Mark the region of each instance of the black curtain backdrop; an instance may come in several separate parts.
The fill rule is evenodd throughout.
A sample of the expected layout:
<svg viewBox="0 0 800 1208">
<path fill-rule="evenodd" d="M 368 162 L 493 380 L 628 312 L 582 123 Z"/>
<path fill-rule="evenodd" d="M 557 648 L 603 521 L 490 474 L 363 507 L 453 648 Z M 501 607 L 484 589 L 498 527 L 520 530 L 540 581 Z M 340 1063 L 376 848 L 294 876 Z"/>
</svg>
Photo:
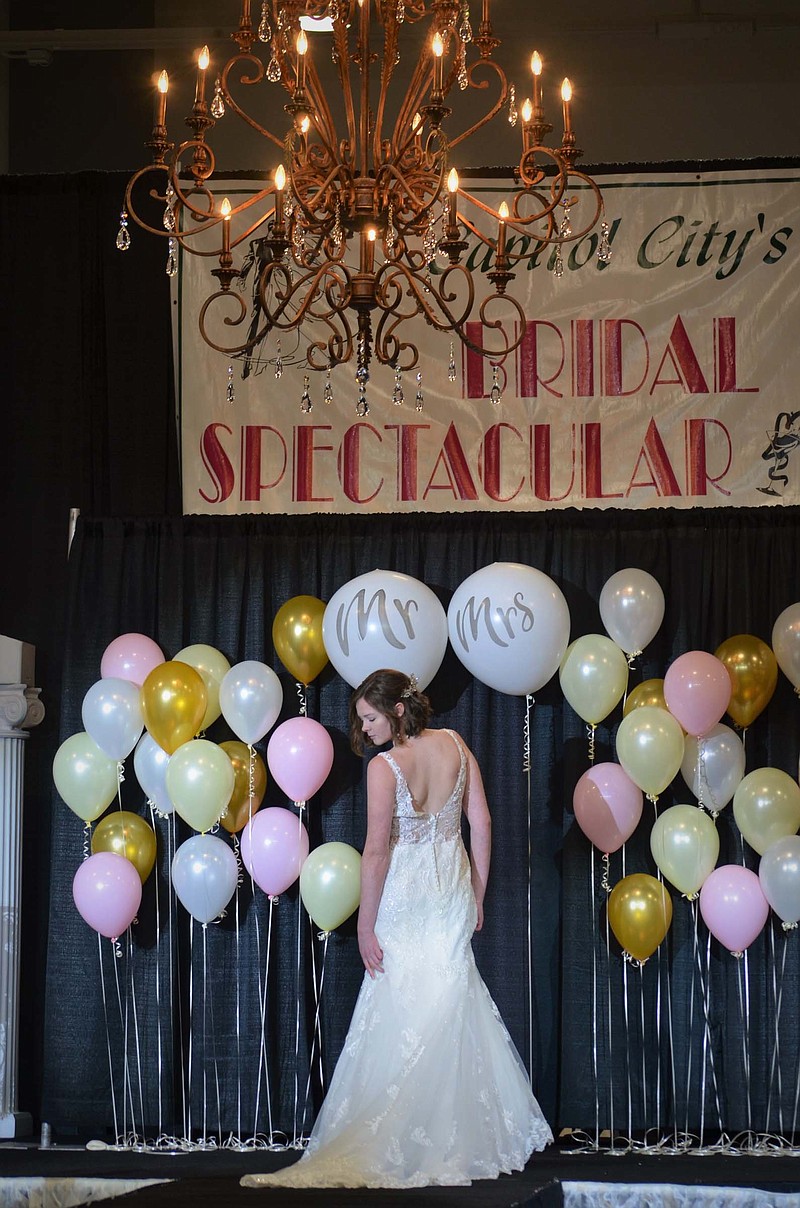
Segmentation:
<svg viewBox="0 0 800 1208">
<path fill-rule="evenodd" d="M 380 566 L 422 578 L 446 600 L 465 576 L 494 559 L 525 561 L 551 574 L 569 600 L 573 636 L 601 630 L 596 600 L 608 575 L 628 565 L 656 575 L 668 601 L 664 624 L 630 678 L 660 677 L 678 654 L 748 632 L 768 641 L 776 615 L 798 598 L 798 509 L 779 507 L 740 512 L 558 512 L 528 516 L 181 519 L 167 283 L 163 244 L 136 231 L 127 255 L 113 247 L 126 175 L 84 172 L 73 176 L 0 177 L 0 354 L 7 381 L 0 480 L 5 488 L 3 633 L 33 643 L 46 717 L 26 743 L 19 1107 L 61 1128 L 94 1132 L 144 1118 L 149 1128 L 180 1129 L 186 1117 L 181 1088 L 192 1073 L 194 1131 L 224 1114 L 225 1128 L 265 1126 L 264 1080 L 254 1121 L 259 1009 L 253 1002 L 253 968 L 270 944 L 270 1070 L 276 1124 L 292 1129 L 303 1101 L 313 1004 L 309 935 L 301 950 L 302 1027 L 295 1029 L 297 896 L 292 890 L 272 913 L 242 885 L 239 912 L 202 936 L 169 910 L 167 858 L 185 832 L 159 822 L 159 911 L 150 878 L 130 959 L 114 960 L 89 930 L 72 906 L 71 881 L 83 854 L 83 828 L 52 790 L 51 766 L 60 741 L 81 728 L 80 705 L 108 641 L 122 632 L 149 632 L 170 656 L 189 641 L 213 644 L 231 659 L 262 658 L 283 676 L 288 716 L 295 690 L 270 648 L 271 619 L 280 602 L 301 591 L 327 597 L 351 576 Z M 588 764 L 585 730 L 552 682 L 538 694 L 532 718 L 533 1007 L 527 994 L 527 781 L 522 770 L 524 704 L 475 683 L 450 653 L 430 689 L 442 722 L 460 728 L 481 758 L 494 810 L 496 848 L 486 930 L 476 941 L 479 963 L 524 1056 L 533 1021 L 533 1082 L 551 1121 L 559 1125 L 626 1129 L 671 1119 L 734 1129 L 764 1122 L 780 989 L 781 1122 L 772 1091 L 770 1127 L 792 1127 L 797 1080 L 797 944 L 773 926 L 749 951 L 746 968 L 712 942 L 710 991 L 698 990 L 691 909 L 674 893 L 675 917 L 667 942 L 641 973 L 623 966 L 612 938 L 611 974 L 606 977 L 604 899 L 588 842 L 571 819 L 572 787 Z M 348 689 L 329 668 L 309 690 L 309 713 L 329 727 L 337 746 L 334 773 L 308 813 L 312 842 L 340 837 L 360 846 L 364 829 L 363 770 L 343 740 Z M 352 924 L 343 925 L 329 942 L 322 999 L 323 1064 L 328 1074 L 342 1041 L 360 977 Z M 797 701 L 783 675 L 771 704 L 747 733 L 747 767 L 772 766 L 797 774 Z M 636 835 L 612 861 L 611 882 L 627 871 L 651 870 L 646 817 Z M 181 1052 L 164 1002 L 185 1008 L 214 1005 L 213 1023 L 200 1013 Z M 742 845 L 728 808 L 719 819 L 723 859 L 756 861 Z M 611 758 L 619 710 L 598 729 L 596 760 Z M 126 806 L 145 811 L 132 769 L 123 784 Z M 126 1029 L 132 1090 L 120 1095 L 122 1039 Z M 83 513 L 68 568 L 67 537 L 71 507 Z M 659 805 L 691 800 L 679 777 Z M 675 1073 L 653 1068 L 654 1055 L 674 1052 Z M 217 1114 L 214 1075 L 214 1055 L 224 1091 Z M 312 1077 L 310 1102 L 319 1100 L 318 1071 Z M 204 968 L 214 996 L 200 994 Z"/>
<path fill-rule="evenodd" d="M 471 677 L 449 651 L 429 690 L 439 721 L 464 733 L 483 769 L 494 816 L 494 856 L 485 930 L 474 941 L 479 964 L 522 1055 L 532 1056 L 533 1087 L 554 1127 L 611 1128 L 624 1135 L 647 1128 L 765 1129 L 791 1126 L 797 1081 L 797 941 L 772 921 L 741 962 L 712 941 L 708 984 L 698 976 L 706 961 L 707 933 L 693 906 L 673 890 L 674 921 L 666 942 L 641 971 L 626 964 L 612 934 L 606 962 L 605 898 L 590 844 L 574 823 L 571 793 L 590 760 L 585 726 L 564 700 L 555 677 L 537 696 L 531 716 L 530 859 L 527 778 L 523 770 L 524 700 L 489 689 Z M 660 631 L 631 673 L 630 684 L 661 676 L 679 653 L 714 649 L 728 637 L 746 632 L 770 642 L 774 620 L 798 595 L 797 510 L 777 508 L 748 511 L 614 513 L 593 511 L 509 516 L 91 519 L 80 522 L 71 555 L 61 739 L 81 729 L 80 707 L 109 641 L 123 632 L 146 632 L 169 658 L 191 642 L 215 646 L 232 662 L 258 658 L 282 676 L 285 716 L 297 715 L 296 687 L 272 650 L 271 625 L 279 605 L 299 593 L 327 599 L 351 578 L 375 568 L 397 570 L 428 583 L 446 607 L 455 588 L 473 571 L 494 561 L 523 562 L 551 575 L 568 599 L 573 636 L 603 632 L 597 602 L 607 577 L 626 566 L 648 571 L 663 586 L 667 611 Z M 168 860 L 190 829 L 158 820 L 160 875 L 149 880 L 134 940 L 121 961 L 88 929 L 71 902 L 71 883 L 83 851 L 83 824 L 54 797 L 45 1043 L 45 1115 L 57 1125 L 131 1124 L 182 1136 L 188 1119 L 193 1132 L 295 1132 L 310 1123 L 320 1092 L 311 946 L 319 980 L 321 949 L 291 889 L 272 912 L 263 894 L 244 884 L 222 924 L 188 933 L 185 911 L 169 921 Z M 307 812 L 312 845 L 337 839 L 361 848 L 364 837 L 363 767 L 346 748 L 347 686 L 329 665 L 309 689 L 308 713 L 329 728 L 336 750 L 333 773 Z M 340 1050 L 361 976 L 352 918 L 332 935 L 325 959 L 320 1015 L 325 1080 Z M 746 733 L 747 771 L 766 765 L 797 775 L 797 701 L 783 675 L 771 703 Z M 648 803 L 636 835 L 611 859 L 610 882 L 632 872 L 656 872 L 648 847 L 654 808 Z M 720 816 L 721 863 L 759 860 L 741 839 L 729 806 Z M 267 1052 L 270 1077 L 259 1084 L 259 971 L 265 968 L 268 935 Z M 620 707 L 597 730 L 596 761 L 613 758 Z M 693 798 L 679 776 L 658 801 L 658 811 Z M 126 808 L 147 812 L 132 770 L 122 786 Z M 528 875 L 532 886 L 532 976 L 529 981 Z M 217 742 L 233 737 L 221 719 L 206 735 Z M 112 1116 L 108 1059 L 114 1066 L 117 1119 Z M 170 1005 L 165 1004 L 167 977 L 181 978 Z M 264 805 L 289 805 L 271 784 Z"/>
</svg>

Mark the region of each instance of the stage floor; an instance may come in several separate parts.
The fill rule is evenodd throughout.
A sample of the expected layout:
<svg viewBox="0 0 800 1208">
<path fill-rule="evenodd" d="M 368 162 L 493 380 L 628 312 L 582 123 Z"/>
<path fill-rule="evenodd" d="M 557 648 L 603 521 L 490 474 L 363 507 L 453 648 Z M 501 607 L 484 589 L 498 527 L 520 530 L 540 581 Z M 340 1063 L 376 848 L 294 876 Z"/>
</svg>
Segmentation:
<svg viewBox="0 0 800 1208">
<path fill-rule="evenodd" d="M 256 1206 L 265 1195 L 272 1204 L 288 1203 L 301 1208 L 312 1205 L 361 1205 L 462 1206 L 466 1208 L 527 1208 L 596 1203 L 650 1206 L 726 1204 L 723 1193 L 711 1198 L 700 1189 L 755 1189 L 752 1195 L 728 1199 L 739 1208 L 800 1207 L 800 1157 L 790 1153 L 696 1153 L 664 1154 L 599 1150 L 579 1154 L 573 1146 L 558 1142 L 531 1160 L 524 1171 L 495 1180 L 480 1181 L 467 1188 L 433 1188 L 405 1191 L 332 1190 L 259 1192 L 239 1187 L 238 1179 L 243 1173 L 276 1170 L 293 1158 L 294 1154 L 225 1149 L 172 1153 L 111 1149 L 91 1150 L 79 1145 L 56 1145 L 43 1150 L 32 1144 L 0 1142 L 0 1205 L 29 1204 L 66 1208 L 83 1203 L 131 1208 L 177 1208 L 185 1204 L 195 1208 L 227 1208 L 227 1204 Z M 133 1189 L 130 1181 L 169 1180 Z M 26 1184 L 39 1187 L 38 1199 L 23 1193 Z"/>
</svg>

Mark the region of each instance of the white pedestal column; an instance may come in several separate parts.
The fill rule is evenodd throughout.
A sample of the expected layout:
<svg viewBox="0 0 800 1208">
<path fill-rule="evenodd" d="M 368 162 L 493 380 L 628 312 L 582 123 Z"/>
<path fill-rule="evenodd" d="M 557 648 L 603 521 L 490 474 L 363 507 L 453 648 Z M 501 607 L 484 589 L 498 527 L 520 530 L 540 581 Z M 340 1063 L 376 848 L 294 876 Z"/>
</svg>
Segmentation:
<svg viewBox="0 0 800 1208">
<path fill-rule="evenodd" d="M 17 1111 L 18 1036 L 19 1016 L 19 967 L 21 916 L 21 844 L 24 771 L 24 745 L 28 735 L 24 728 L 39 724 L 44 717 L 44 707 L 38 699 L 40 689 L 21 684 L 0 684 L 0 1139 L 29 1134 L 31 1130 L 31 1115 Z"/>
</svg>

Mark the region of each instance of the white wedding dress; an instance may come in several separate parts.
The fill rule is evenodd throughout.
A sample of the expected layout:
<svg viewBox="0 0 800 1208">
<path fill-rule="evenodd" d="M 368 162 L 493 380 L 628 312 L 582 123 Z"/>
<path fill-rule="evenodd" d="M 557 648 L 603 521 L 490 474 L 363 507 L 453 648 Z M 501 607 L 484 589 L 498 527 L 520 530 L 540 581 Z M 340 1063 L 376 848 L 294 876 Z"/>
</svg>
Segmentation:
<svg viewBox="0 0 800 1208">
<path fill-rule="evenodd" d="M 461 815 L 467 764 L 465 750 L 453 731 L 448 731 L 460 749 L 461 765 L 457 783 L 443 808 L 435 814 L 417 812 L 401 769 L 389 753 L 383 753 L 397 780 L 391 839 L 391 857 L 374 929 L 383 949 L 384 974 L 364 978 L 345 1044 L 306 1149 L 300 1161 L 273 1174 L 243 1176 L 244 1186 L 410 1188 L 431 1185 L 461 1185 L 523 1168 L 531 1153 L 552 1142 L 552 1133 L 532 1093 L 526 1071 L 475 964 L 471 942 L 477 916 L 468 857 L 461 838 Z"/>
</svg>

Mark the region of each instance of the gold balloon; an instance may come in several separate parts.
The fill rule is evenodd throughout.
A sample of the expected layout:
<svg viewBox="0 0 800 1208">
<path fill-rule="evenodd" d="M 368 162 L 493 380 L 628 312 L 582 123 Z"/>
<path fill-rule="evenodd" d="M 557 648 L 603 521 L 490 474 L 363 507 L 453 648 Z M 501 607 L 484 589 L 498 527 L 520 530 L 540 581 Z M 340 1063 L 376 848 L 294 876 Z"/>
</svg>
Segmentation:
<svg viewBox="0 0 800 1208">
<path fill-rule="evenodd" d="M 612 931 L 625 952 L 642 963 L 649 958 L 666 936 L 672 921 L 672 903 L 670 895 L 662 882 L 648 874 L 639 873 L 627 876 L 615 885 L 608 899 L 608 918 Z"/>
<path fill-rule="evenodd" d="M 652 678 L 644 681 L 633 688 L 627 696 L 623 709 L 623 716 L 628 716 L 634 709 L 645 706 L 655 706 L 663 709 L 667 709 L 663 689 L 664 682 L 663 678 Z"/>
<path fill-rule="evenodd" d="M 142 683 L 141 694 L 142 711 L 146 728 L 154 740 L 168 755 L 172 755 L 181 745 L 195 737 L 202 725 L 208 702 L 207 689 L 199 672 L 187 663 L 175 660 L 165 662 L 153 668 Z"/>
<path fill-rule="evenodd" d="M 732 694 L 726 711 L 738 726 L 745 729 L 757 718 L 772 698 L 777 684 L 778 666 L 776 658 L 770 646 L 757 637 L 747 634 L 742 634 L 726 639 L 714 653 L 726 666 L 732 683 Z"/>
<path fill-rule="evenodd" d="M 267 777 L 265 763 L 257 751 L 253 750 L 253 794 L 250 798 L 250 749 L 243 741 L 231 740 L 220 743 L 220 747 L 228 756 L 233 766 L 235 778 L 233 794 L 226 810 L 220 818 L 220 822 L 230 834 L 234 834 L 241 830 L 260 807 L 266 791 Z"/>
<path fill-rule="evenodd" d="M 143 884 L 154 867 L 156 855 L 156 838 L 152 828 L 145 819 L 138 815 L 127 811 L 117 810 L 106 816 L 97 824 L 92 835 L 91 848 L 93 854 L 100 852 L 112 852 L 129 860 L 136 868 Z"/>
<path fill-rule="evenodd" d="M 318 598 L 308 595 L 299 595 L 285 602 L 279 609 L 273 621 L 272 636 L 275 649 L 282 663 L 297 681 L 307 686 L 326 666 L 328 659 L 322 636 L 322 625 L 325 603 Z"/>
</svg>

